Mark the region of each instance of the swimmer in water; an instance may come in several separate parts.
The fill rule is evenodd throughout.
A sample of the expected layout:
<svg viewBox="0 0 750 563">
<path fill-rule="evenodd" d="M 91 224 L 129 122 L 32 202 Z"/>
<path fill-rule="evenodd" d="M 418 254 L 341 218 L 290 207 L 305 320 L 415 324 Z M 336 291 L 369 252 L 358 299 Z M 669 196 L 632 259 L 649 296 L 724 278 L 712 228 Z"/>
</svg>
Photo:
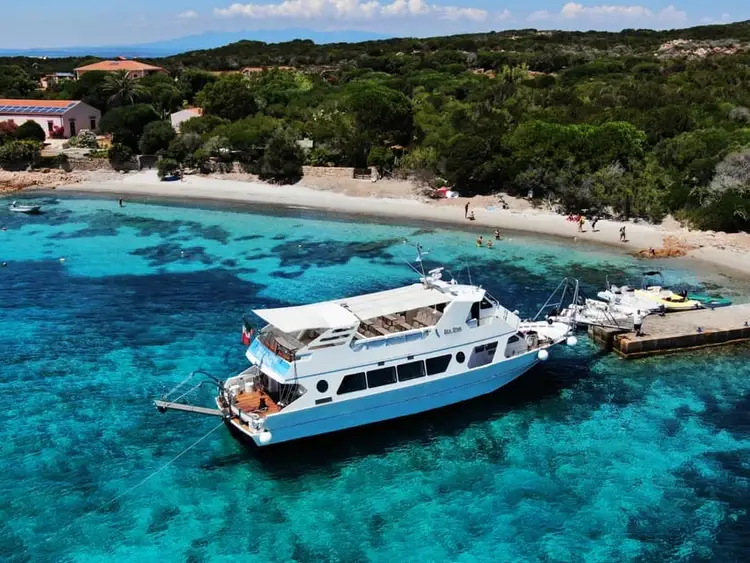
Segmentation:
<svg viewBox="0 0 750 563">
<path fill-rule="evenodd" d="M 481 235 L 476 239 L 476 243 L 478 247 L 482 247 L 483 245 L 483 236 Z"/>
</svg>

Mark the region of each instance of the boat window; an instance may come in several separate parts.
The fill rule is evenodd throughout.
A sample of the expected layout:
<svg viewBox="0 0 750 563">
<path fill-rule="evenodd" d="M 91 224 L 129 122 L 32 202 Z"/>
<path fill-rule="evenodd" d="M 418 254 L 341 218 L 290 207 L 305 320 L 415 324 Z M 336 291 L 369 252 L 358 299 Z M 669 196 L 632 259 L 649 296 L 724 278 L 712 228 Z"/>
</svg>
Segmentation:
<svg viewBox="0 0 750 563">
<path fill-rule="evenodd" d="M 325 398 L 317 399 L 315 402 L 316 405 L 324 404 L 329 403 L 333 400 L 332 399 L 331 397 L 327 397 Z"/>
<path fill-rule="evenodd" d="M 325 393 L 328 389 L 328 384 L 326 380 L 319 380 L 317 383 L 316 387 L 319 393 Z"/>
<path fill-rule="evenodd" d="M 484 310 L 493 308 L 493 304 L 485 297 L 486 298 L 483 298 L 480 304 L 480 309 Z"/>
<path fill-rule="evenodd" d="M 347 375 L 344 377 L 338 389 L 337 393 L 338 395 L 364 390 L 367 388 L 365 374 L 364 372 Z"/>
<path fill-rule="evenodd" d="M 367 382 L 369 388 L 374 388 L 395 383 L 396 383 L 396 369 L 393 367 L 388 367 L 386 368 L 378 369 L 367 372 Z"/>
<path fill-rule="evenodd" d="M 508 340 L 508 344 L 511 344 L 519 341 L 521 339 L 516 335 L 512 335 Z"/>
<path fill-rule="evenodd" d="M 452 358 L 451 354 L 426 359 L 426 367 L 427 375 L 433 375 L 443 373 L 446 371 L 449 365 Z"/>
<path fill-rule="evenodd" d="M 470 319 L 479 319 L 480 302 L 474 302 L 471 307 L 470 314 Z"/>
<path fill-rule="evenodd" d="M 411 362 L 400 365 L 397 368 L 399 381 L 406 381 L 425 376 L 424 362 L 420 360 L 420 361 Z"/>
<path fill-rule="evenodd" d="M 458 352 L 456 355 L 456 359 L 459 363 L 463 363 L 465 360 L 465 354 L 462 352 Z"/>
<path fill-rule="evenodd" d="M 488 364 L 492 362 L 497 348 L 497 342 L 493 342 L 485 345 L 480 345 L 474 348 L 473 352 L 472 352 L 468 362 L 468 367 L 471 368 L 479 367 Z"/>
</svg>

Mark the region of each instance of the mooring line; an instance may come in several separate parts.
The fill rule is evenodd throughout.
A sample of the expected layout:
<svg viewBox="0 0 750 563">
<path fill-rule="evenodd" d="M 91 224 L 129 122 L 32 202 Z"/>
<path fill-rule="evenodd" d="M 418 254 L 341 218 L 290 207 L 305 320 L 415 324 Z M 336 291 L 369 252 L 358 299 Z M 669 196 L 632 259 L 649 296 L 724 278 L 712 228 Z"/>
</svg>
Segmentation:
<svg viewBox="0 0 750 563">
<path fill-rule="evenodd" d="M 161 472 L 185 454 L 196 446 L 214 432 L 224 425 L 223 420 L 222 422 L 200 438 L 165 464 L 135 485 L 117 495 L 112 499 L 93 511 L 96 512 L 109 506 L 121 498 L 132 492 L 144 484 L 152 478 Z"/>
</svg>

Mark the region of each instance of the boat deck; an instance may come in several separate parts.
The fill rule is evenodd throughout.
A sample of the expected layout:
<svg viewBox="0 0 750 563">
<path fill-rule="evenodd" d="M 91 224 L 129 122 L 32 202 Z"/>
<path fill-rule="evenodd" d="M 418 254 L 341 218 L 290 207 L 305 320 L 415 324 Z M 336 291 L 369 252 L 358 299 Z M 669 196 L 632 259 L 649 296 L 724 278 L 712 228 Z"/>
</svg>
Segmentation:
<svg viewBox="0 0 750 563">
<path fill-rule="evenodd" d="M 263 415 L 263 416 L 279 412 L 282 408 L 267 394 L 259 390 L 255 390 L 250 392 L 245 392 L 237 396 L 236 401 L 236 406 L 243 412 L 249 414 L 253 413 Z M 261 411 L 259 409 L 261 396 L 265 399 L 267 409 Z"/>
</svg>

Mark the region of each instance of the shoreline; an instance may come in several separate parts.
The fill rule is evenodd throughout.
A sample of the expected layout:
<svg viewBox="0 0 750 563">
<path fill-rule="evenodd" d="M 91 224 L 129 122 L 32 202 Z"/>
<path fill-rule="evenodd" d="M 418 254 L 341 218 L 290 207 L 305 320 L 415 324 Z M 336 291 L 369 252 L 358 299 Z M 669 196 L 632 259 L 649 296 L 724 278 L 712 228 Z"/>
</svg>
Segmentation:
<svg viewBox="0 0 750 563">
<path fill-rule="evenodd" d="M 495 198 L 484 196 L 446 200 L 422 200 L 406 192 L 402 197 L 374 197 L 379 191 L 379 184 L 361 180 L 363 195 L 350 195 L 329 187 L 324 188 L 306 186 L 304 180 L 298 184 L 278 186 L 259 182 L 211 177 L 189 176 L 182 182 L 160 182 L 153 171 L 110 178 L 92 178 L 80 183 L 56 187 L 51 193 L 90 194 L 110 195 L 114 197 L 146 197 L 189 202 L 208 201 L 250 204 L 304 209 L 393 220 L 408 220 L 445 225 L 471 232 L 488 229 L 484 236 L 488 238 L 496 227 L 504 235 L 507 230 L 520 234 L 550 236 L 558 239 L 597 245 L 632 253 L 651 248 L 664 248 L 665 239 L 683 244 L 687 254 L 681 259 L 711 264 L 722 273 L 733 272 L 750 278 L 750 235 L 732 235 L 688 230 L 674 225 L 670 227 L 639 223 L 600 220 L 594 233 L 587 221 L 584 233 L 577 232 L 577 227 L 564 216 L 549 211 L 520 207 L 524 200 L 513 200 L 511 209 L 502 209 Z M 464 206 L 468 202 L 475 215 L 474 222 L 464 218 Z M 628 242 L 619 243 L 619 229 L 625 223 Z M 24 190 L 28 193 L 49 191 L 41 187 Z M 736 241 L 747 244 L 747 249 L 733 247 Z M 402 193 L 391 189 L 389 195 Z"/>
</svg>

